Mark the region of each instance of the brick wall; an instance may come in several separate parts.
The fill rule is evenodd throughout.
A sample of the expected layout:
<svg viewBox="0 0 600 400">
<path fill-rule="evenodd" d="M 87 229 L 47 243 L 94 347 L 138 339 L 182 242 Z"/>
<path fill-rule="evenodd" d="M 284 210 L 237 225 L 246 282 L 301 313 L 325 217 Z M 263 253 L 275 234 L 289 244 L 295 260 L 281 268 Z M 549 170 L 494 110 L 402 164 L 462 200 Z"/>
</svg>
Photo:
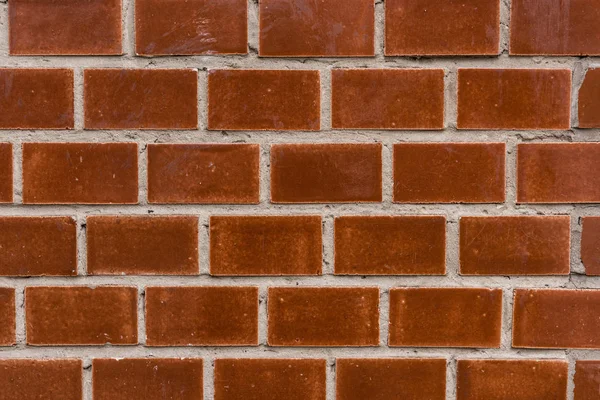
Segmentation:
<svg viewBox="0 0 600 400">
<path fill-rule="evenodd" d="M 600 0 L 384 0 L 188 0 L 0 1 L 0 399 L 103 400 L 147 399 L 286 400 L 424 399 L 600 400 Z"/>
</svg>

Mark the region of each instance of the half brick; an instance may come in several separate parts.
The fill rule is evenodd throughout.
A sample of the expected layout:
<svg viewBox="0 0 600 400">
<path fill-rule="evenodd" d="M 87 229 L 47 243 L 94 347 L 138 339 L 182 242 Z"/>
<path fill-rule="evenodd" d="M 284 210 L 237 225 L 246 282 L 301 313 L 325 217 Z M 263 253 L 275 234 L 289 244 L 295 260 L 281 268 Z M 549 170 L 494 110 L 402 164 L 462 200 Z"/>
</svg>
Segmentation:
<svg viewBox="0 0 600 400">
<path fill-rule="evenodd" d="M 16 314 L 15 291 L 13 288 L 0 287 L 0 346 L 13 346 L 16 342 Z M 0 382 L 1 378 L 2 374 L 0 374 Z"/>
<path fill-rule="evenodd" d="M 575 386 L 574 395 L 574 400 L 596 400 L 600 392 L 599 384 L 598 383 L 600 379 L 600 360 L 577 360 L 576 363 L 574 381 Z"/>
<path fill-rule="evenodd" d="M 0 203 L 13 203 L 13 147 L 11 143 L 0 143 Z"/>
<path fill-rule="evenodd" d="M 581 260 L 585 267 L 586 274 L 590 276 L 595 275 L 600 277 L 600 217 L 583 217 L 583 226 L 581 240 Z"/>
<path fill-rule="evenodd" d="M 579 128 L 600 128 L 600 68 L 588 70 L 585 75 L 584 80 L 579 90 L 578 99 L 578 110 Z"/>
</svg>

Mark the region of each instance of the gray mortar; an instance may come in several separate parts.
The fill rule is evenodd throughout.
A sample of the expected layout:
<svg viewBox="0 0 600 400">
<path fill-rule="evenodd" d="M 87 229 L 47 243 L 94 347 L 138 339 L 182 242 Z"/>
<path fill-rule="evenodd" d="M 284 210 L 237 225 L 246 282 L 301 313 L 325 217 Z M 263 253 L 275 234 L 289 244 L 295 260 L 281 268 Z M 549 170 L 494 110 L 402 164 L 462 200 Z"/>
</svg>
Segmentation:
<svg viewBox="0 0 600 400">
<path fill-rule="evenodd" d="M 0 0 L 0 65 L 6 67 L 66 67 L 75 69 L 75 131 L 0 131 L 0 142 L 11 141 L 14 146 L 15 205 L 0 205 L 0 215 L 71 215 L 78 221 L 79 277 L 0 278 L 0 286 L 15 287 L 17 308 L 17 346 L 0 348 L 0 358 L 54 358 L 73 357 L 84 359 L 84 400 L 91 400 L 91 359 L 98 357 L 202 357 L 205 361 L 205 399 L 213 400 L 213 359 L 230 357 L 327 358 L 327 399 L 335 399 L 335 357 L 439 357 L 448 359 L 447 400 L 456 399 L 456 358 L 555 358 L 569 360 L 569 400 L 573 399 L 574 360 L 579 359 L 600 359 L 600 350 L 535 350 L 511 349 L 512 289 L 522 287 L 583 288 L 600 288 L 600 277 L 585 277 L 580 257 L 581 216 L 600 215 L 600 206 L 585 204 L 551 205 L 515 205 L 515 165 L 517 144 L 534 140 L 538 142 L 600 142 L 600 129 L 557 131 L 457 131 L 456 126 L 456 68 L 569 68 L 573 70 L 572 120 L 577 127 L 576 96 L 587 68 L 600 66 L 599 57 L 508 57 L 509 0 L 501 1 L 501 53 L 499 57 L 447 57 L 427 58 L 383 56 L 384 6 L 382 0 L 376 1 L 376 56 L 371 58 L 261 58 L 257 57 L 258 39 L 258 2 L 249 0 L 249 54 L 245 56 L 211 56 L 143 58 L 134 56 L 134 0 L 123 0 L 123 47 L 125 55 L 121 57 L 8 57 L 8 6 L 4 0 Z M 139 342 L 145 343 L 144 312 L 144 290 L 145 286 L 242 285 L 258 286 L 260 291 L 259 326 L 260 345 L 256 347 L 179 347 L 147 348 L 142 346 L 30 347 L 25 345 L 24 287 L 43 285 L 130 285 L 139 289 Z M 139 148 L 140 203 L 134 206 L 96 205 L 22 206 L 21 146 L 22 142 L 136 142 Z M 118 68 L 193 68 L 199 70 L 199 131 L 83 131 L 83 69 L 99 67 Z M 313 69 L 321 72 L 322 132 L 282 132 L 206 131 L 206 70 L 220 68 L 271 69 Z M 334 68 L 364 68 L 442 68 L 445 72 L 446 129 L 442 131 L 331 130 L 330 71 Z M 392 145 L 399 142 L 503 142 L 507 144 L 507 201 L 503 204 L 436 204 L 426 205 L 392 204 Z M 213 278 L 208 275 L 209 248 L 208 227 L 209 215 L 266 215 L 316 214 L 323 216 L 323 277 L 228 277 Z M 96 214 L 191 214 L 199 217 L 200 275 L 187 277 L 150 276 L 85 277 L 85 217 Z M 146 199 L 146 144 L 151 143 L 258 143 L 261 147 L 260 205 L 148 205 Z M 390 288 L 400 286 L 447 287 L 488 287 L 504 289 L 502 343 L 500 349 L 386 348 Z M 381 289 L 380 308 L 380 346 L 364 348 L 284 348 L 266 346 L 266 309 L 267 291 L 270 286 L 377 286 Z M 572 218 L 571 275 L 554 277 L 460 277 L 458 273 L 458 221 L 462 215 L 540 215 L 570 214 Z M 269 205 L 269 150 L 272 143 L 308 143 L 362 143 L 379 142 L 383 144 L 383 202 L 372 204 L 313 204 Z M 352 215 L 444 215 L 447 219 L 447 276 L 396 276 L 362 277 L 333 276 L 333 223 L 335 216 Z"/>
</svg>

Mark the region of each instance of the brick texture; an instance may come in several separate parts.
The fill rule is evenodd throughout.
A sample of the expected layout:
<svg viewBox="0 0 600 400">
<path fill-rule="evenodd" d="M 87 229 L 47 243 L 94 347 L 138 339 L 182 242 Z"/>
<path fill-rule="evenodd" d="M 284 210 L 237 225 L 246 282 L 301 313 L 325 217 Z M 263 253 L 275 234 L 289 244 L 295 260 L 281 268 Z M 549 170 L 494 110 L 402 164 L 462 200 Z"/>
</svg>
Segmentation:
<svg viewBox="0 0 600 400">
<path fill-rule="evenodd" d="M 13 202 L 13 147 L 11 143 L 0 143 L 0 203 L 9 203 Z"/>
<path fill-rule="evenodd" d="M 579 91 L 578 100 L 578 110 L 579 128 L 600 128 L 600 68 L 588 70 Z"/>
<path fill-rule="evenodd" d="M 598 385 L 598 379 L 600 376 L 600 361 L 596 360 L 577 360 L 574 379 L 575 386 L 574 393 L 574 400 L 593 400 L 598 397 L 600 389 Z"/>
<path fill-rule="evenodd" d="M 4 287 L 0 287 L 0 346 L 12 346 L 16 340 L 16 316 L 15 312 L 16 308 L 15 303 L 15 289 Z"/>
<path fill-rule="evenodd" d="M 586 275 L 600 275 L 600 217 L 583 217 L 583 226 L 581 240 L 581 259 L 585 267 Z"/>
</svg>

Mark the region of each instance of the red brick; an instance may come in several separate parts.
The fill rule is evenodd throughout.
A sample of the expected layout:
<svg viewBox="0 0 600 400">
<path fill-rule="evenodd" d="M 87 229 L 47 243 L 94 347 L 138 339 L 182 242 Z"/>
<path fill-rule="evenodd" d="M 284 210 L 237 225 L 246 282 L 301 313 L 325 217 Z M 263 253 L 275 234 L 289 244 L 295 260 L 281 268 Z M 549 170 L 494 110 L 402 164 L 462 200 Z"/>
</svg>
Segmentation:
<svg viewBox="0 0 600 400">
<path fill-rule="evenodd" d="M 0 287 L 0 346 L 10 346 L 16 344 L 16 315 L 15 292 L 13 288 Z M 1 380 L 3 374 L 0 374 L 0 382 Z"/>
<path fill-rule="evenodd" d="M 446 359 L 420 359 L 416 358 L 410 359 L 388 358 L 386 359 L 336 359 L 336 400 L 361 400 L 366 399 L 389 400 L 395 399 L 436 400 L 446 400 Z"/>
<path fill-rule="evenodd" d="M 320 78 L 319 71 L 297 70 L 210 70 L 208 77 L 208 130 L 303 130 L 318 131 L 320 127 Z"/>
<path fill-rule="evenodd" d="M 597 400 L 600 393 L 600 361 L 594 360 L 577 360 L 576 365 L 574 379 L 575 386 L 574 395 L 574 400 Z"/>
<path fill-rule="evenodd" d="M 600 202 L 600 176 L 597 172 L 600 168 L 600 143 L 534 143 L 530 144 L 519 144 L 517 154 L 517 203 L 589 203 Z"/>
<path fill-rule="evenodd" d="M 190 69 L 86 69 L 84 73 L 84 129 L 168 129 L 181 130 L 198 128 L 198 91 L 197 87 L 198 75 L 196 70 Z"/>
<path fill-rule="evenodd" d="M 500 18 L 500 0 L 468 0 L 464 1 L 442 0 L 386 0 L 385 7 L 385 52 L 386 56 L 403 55 L 495 55 L 499 54 Z"/>
<path fill-rule="evenodd" d="M 122 51 L 121 0 L 73 1 L 63 2 L 49 1 L 13 0 L 9 6 L 10 55 L 120 55 Z"/>
<path fill-rule="evenodd" d="M 499 203 L 505 201 L 505 143 L 403 143 L 394 145 L 394 202 L 403 203 Z"/>
<path fill-rule="evenodd" d="M 210 274 L 215 275 L 320 275 L 322 270 L 322 229 L 320 216 L 210 216 Z"/>
<path fill-rule="evenodd" d="M 150 287 L 146 289 L 146 343 L 150 346 L 253 346 L 258 344 L 258 289 L 254 287 Z"/>
<path fill-rule="evenodd" d="M 581 259 L 585 267 L 586 274 L 589 276 L 594 275 L 600 276 L 600 217 L 583 217 L 583 226 L 581 240 Z"/>
<path fill-rule="evenodd" d="M 446 271 L 445 258 L 446 234 L 446 221 L 444 216 L 343 216 L 335 219 L 335 273 L 341 275 L 444 275 Z"/>
<path fill-rule="evenodd" d="M 74 129 L 74 82 L 73 69 L 20 69 L 0 68 L 0 91 L 3 95 L 0 99 L 0 129 Z M 24 0 L 18 0 L 20 4 Z"/>
<path fill-rule="evenodd" d="M 568 275 L 570 271 L 570 216 L 511 216 L 509 217 L 461 217 L 460 222 L 460 273 L 464 275 Z"/>
<path fill-rule="evenodd" d="M 87 272 L 91 275 L 191 275 L 198 274 L 198 218 L 194 216 L 92 216 L 87 218 Z"/>
<path fill-rule="evenodd" d="M 578 96 L 578 110 L 579 128 L 600 128 L 600 68 L 596 69 L 591 69 L 586 72 L 584 80 L 580 88 Z"/>
<path fill-rule="evenodd" d="M 513 325 L 513 347 L 518 348 L 585 348 L 596 349 L 600 348 L 600 307 L 600 290 L 519 289 L 515 289 L 514 294 Z"/>
<path fill-rule="evenodd" d="M 71 217 L 11 217 L 0 217 L 0 276 L 72 276 L 77 274 L 77 244 L 76 221 Z"/>
<path fill-rule="evenodd" d="M 215 400 L 326 400 L 326 360 L 322 359 L 216 359 L 215 364 Z"/>
<path fill-rule="evenodd" d="M 474 288 L 398 288 L 390 290 L 390 311 L 389 346 L 416 347 L 457 347 L 496 348 L 500 347 L 502 318 L 502 289 Z"/>
<path fill-rule="evenodd" d="M 570 128 L 571 86 L 571 71 L 564 69 L 458 69 L 458 107 L 457 128 L 462 129 L 523 130 L 566 130 Z"/>
<path fill-rule="evenodd" d="M 0 143 L 0 203 L 13 203 L 13 157 L 12 150 L 13 148 L 11 143 Z"/>
<path fill-rule="evenodd" d="M 269 288 L 268 299 L 268 345 L 273 346 L 302 346 L 307 347 L 318 346 L 379 346 L 379 288 L 352 287 L 340 288 L 314 287 L 316 288 Z"/>
<path fill-rule="evenodd" d="M 149 144 L 148 149 L 148 199 L 150 203 L 212 203 L 255 204 L 259 202 L 259 179 L 260 149 L 258 144 Z"/>
<path fill-rule="evenodd" d="M 404 129 L 444 129 L 444 71 L 440 69 L 423 69 L 419 70 L 403 69 L 333 69 L 332 74 L 332 127 L 343 129 L 387 129 L 391 130 Z"/>
<path fill-rule="evenodd" d="M 374 4 L 373 0 L 332 0 L 316 2 L 309 0 L 261 0 L 260 5 L 260 41 L 259 56 L 301 57 L 340 56 L 374 56 L 374 27 L 375 23 Z"/>
<path fill-rule="evenodd" d="M 170 1 L 167 7 L 162 0 L 135 0 L 136 54 L 149 56 L 166 55 L 184 55 L 247 54 L 247 0 L 221 0 L 217 2 L 208 0 L 197 0 L 193 1 L 181 0 Z"/>
<path fill-rule="evenodd" d="M 93 378 L 93 400 L 161 400 L 165 399 L 196 400 L 203 398 L 203 359 L 194 359 L 184 358 L 170 359 L 152 358 L 150 359 L 94 359 L 92 364 Z"/>
<path fill-rule="evenodd" d="M 600 0 L 592 0 L 557 1 L 552 0 L 515 0 L 511 2 L 510 31 L 510 55 L 600 55 L 600 26 L 598 22 L 600 18 Z"/>
<path fill-rule="evenodd" d="M 109 344 L 132 345 L 137 343 L 137 289 L 132 287 L 115 287 L 103 286 L 94 288 L 86 287 L 26 287 L 25 293 L 26 336 L 28 345 L 100 345 Z"/>
<path fill-rule="evenodd" d="M 23 155 L 23 202 L 27 204 L 136 204 L 138 200 L 138 161 L 137 144 L 133 143 L 24 143 L 22 147 Z"/>
<path fill-rule="evenodd" d="M 382 145 L 378 143 L 365 143 L 363 144 L 283 144 L 271 146 L 271 202 L 276 203 L 314 203 L 337 202 L 341 203 L 372 202 L 382 202 Z"/>
<path fill-rule="evenodd" d="M 47 360 L 33 359 L 2 359 L 0 363 L 0 400 L 7 400 L 17 399 L 22 400 L 82 400 L 83 365 L 81 360 L 65 359 L 51 359 Z"/>
<path fill-rule="evenodd" d="M 560 360 L 533 360 L 515 359 L 513 360 L 457 360 L 457 400 L 485 399 L 494 400 L 506 399 L 517 400 L 548 399 L 559 400 L 567 400 L 568 361 Z"/>
</svg>

